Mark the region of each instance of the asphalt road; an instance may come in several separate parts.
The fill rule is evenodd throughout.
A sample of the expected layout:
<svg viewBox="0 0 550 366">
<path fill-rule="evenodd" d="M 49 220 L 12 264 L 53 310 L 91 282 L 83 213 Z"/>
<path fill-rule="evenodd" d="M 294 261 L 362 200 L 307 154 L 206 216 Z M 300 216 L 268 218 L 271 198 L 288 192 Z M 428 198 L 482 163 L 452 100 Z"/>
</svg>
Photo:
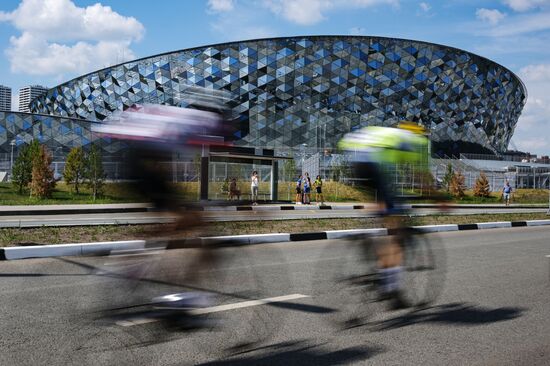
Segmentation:
<svg viewBox="0 0 550 366">
<path fill-rule="evenodd" d="M 1 216 L 0 221 L 0 228 L 19 227 L 64 226 L 141 224 L 150 224 L 171 222 L 173 218 L 169 215 L 156 212 L 136 212 L 132 213 L 77 214 L 43 215 Z M 300 210 L 278 211 L 207 211 L 201 213 L 206 220 L 214 222 L 231 221 L 282 220 L 324 218 L 358 218 L 371 216 L 373 211 L 365 210 L 319 210 L 315 209 L 307 210 Z M 483 209 L 469 208 L 457 208 L 445 214 L 456 215 L 519 213 L 543 213 L 548 212 L 548 208 L 487 208 Z M 419 215 L 442 214 L 437 210 L 428 208 L 414 209 L 414 214 Z"/>
<path fill-rule="evenodd" d="M 404 310 L 379 312 L 370 324 L 339 331 L 328 321 L 336 314 L 326 296 L 335 286 L 327 280 L 332 263 L 347 255 L 344 249 L 345 242 L 321 241 L 269 244 L 222 250 L 218 256 L 224 259 L 212 265 L 199 265 L 200 279 L 177 277 L 181 270 L 197 263 L 197 250 L 189 249 L 144 256 L 129 255 L 112 257 L 41 259 L 6 262 L 0 263 L 0 365 L 95 364 L 170 365 L 208 364 L 215 365 L 267 364 L 302 365 L 362 364 L 385 365 L 550 365 L 550 257 L 550 227 L 532 227 L 444 233 L 437 235 L 446 248 L 447 276 L 443 293 L 433 307 L 415 312 Z M 95 311 L 120 305 L 143 302 L 156 294 L 210 290 L 208 314 L 201 317 L 203 330 L 181 333 L 167 332 L 161 323 L 136 311 L 116 317 L 100 318 Z M 121 273 L 136 273 L 147 267 L 147 281 L 135 282 L 120 277 Z M 235 349 L 236 344 L 267 338 L 267 341 Z M 343 305 L 351 302 L 351 295 L 340 299 Z M 252 300 L 265 299 L 263 305 Z"/>
</svg>

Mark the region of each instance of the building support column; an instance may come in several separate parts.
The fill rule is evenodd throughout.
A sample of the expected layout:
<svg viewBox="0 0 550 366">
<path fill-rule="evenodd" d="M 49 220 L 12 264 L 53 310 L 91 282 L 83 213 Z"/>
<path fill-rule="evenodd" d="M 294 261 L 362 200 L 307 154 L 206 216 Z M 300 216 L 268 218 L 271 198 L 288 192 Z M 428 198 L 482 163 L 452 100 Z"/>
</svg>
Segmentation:
<svg viewBox="0 0 550 366">
<path fill-rule="evenodd" d="M 270 198 L 273 202 L 274 201 L 278 200 L 278 161 L 274 160 L 273 159 L 271 166 L 271 187 Z"/>
</svg>

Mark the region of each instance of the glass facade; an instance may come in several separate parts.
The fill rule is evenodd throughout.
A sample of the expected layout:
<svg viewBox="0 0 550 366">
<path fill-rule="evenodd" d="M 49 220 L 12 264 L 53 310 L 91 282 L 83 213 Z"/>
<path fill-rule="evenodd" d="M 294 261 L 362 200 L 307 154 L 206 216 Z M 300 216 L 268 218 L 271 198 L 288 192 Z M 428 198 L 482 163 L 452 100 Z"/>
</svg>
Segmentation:
<svg viewBox="0 0 550 366">
<path fill-rule="evenodd" d="M 181 97 L 189 85 L 230 91 L 237 101 L 231 108 L 240 116 L 235 122 L 233 139 L 237 145 L 274 148 L 296 148 L 305 144 L 309 147 L 332 148 L 344 133 L 366 125 L 393 125 L 402 120 L 416 121 L 430 129 L 432 140 L 436 142 L 462 142 L 495 152 L 505 152 L 526 99 L 526 90 L 520 79 L 507 69 L 489 60 L 462 50 L 418 41 L 376 37 L 338 36 L 312 36 L 255 40 L 215 45 L 173 52 L 133 61 L 91 73 L 57 86 L 31 103 L 32 112 L 100 122 L 114 111 L 124 109 L 136 103 L 153 103 L 186 106 Z"/>
<path fill-rule="evenodd" d="M 0 154 L 6 154 L 10 153 L 11 147 L 10 142 L 15 140 L 14 146 L 16 154 L 20 145 L 28 143 L 35 139 L 49 148 L 50 152 L 56 155 L 66 154 L 71 148 L 80 146 L 87 147 L 92 141 L 100 146 L 103 156 L 112 156 L 123 152 L 125 145 L 119 141 L 102 138 L 98 140 L 92 136 L 91 127 L 92 122 L 80 119 L 18 112 L 0 112 Z"/>
</svg>

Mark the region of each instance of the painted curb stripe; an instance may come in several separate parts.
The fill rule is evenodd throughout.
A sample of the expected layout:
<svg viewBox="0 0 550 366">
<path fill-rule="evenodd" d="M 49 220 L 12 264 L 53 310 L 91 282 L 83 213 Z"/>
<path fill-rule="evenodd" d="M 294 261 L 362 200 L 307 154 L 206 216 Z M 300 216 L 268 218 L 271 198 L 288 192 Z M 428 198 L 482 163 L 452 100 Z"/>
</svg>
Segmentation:
<svg viewBox="0 0 550 366">
<path fill-rule="evenodd" d="M 456 224 L 444 224 L 442 225 L 432 225 L 418 226 L 414 226 L 414 228 L 424 233 L 439 232 L 443 232 L 458 231 L 458 225 Z"/>
<path fill-rule="evenodd" d="M 476 224 L 459 224 L 458 226 L 458 230 L 476 230 L 478 229 L 478 225 Z"/>
<path fill-rule="evenodd" d="M 353 209 L 363 209 L 366 207 L 363 205 L 355 205 L 354 204 Z"/>
<path fill-rule="evenodd" d="M 504 228 L 511 227 L 511 222 L 487 222 L 483 223 L 477 223 L 478 229 L 485 229 L 500 228 Z"/>
<path fill-rule="evenodd" d="M 525 221 L 518 221 L 514 222 L 511 222 L 511 226 L 514 227 L 525 227 L 527 226 L 527 222 Z"/>
<path fill-rule="evenodd" d="M 238 211 L 251 211 L 254 209 L 250 206 L 237 206 L 236 209 Z"/>
<path fill-rule="evenodd" d="M 327 238 L 327 232 L 314 232 L 312 233 L 300 233 L 290 234 L 290 241 L 298 241 L 317 240 L 326 240 Z"/>
<path fill-rule="evenodd" d="M 375 229 L 358 229 L 342 230 L 326 231 L 327 239 L 341 239 L 349 237 L 353 237 L 359 235 L 363 235 L 380 236 L 384 236 L 388 235 L 387 229 L 383 228 L 377 228 Z"/>
<path fill-rule="evenodd" d="M 319 209 L 322 210 L 328 210 L 326 209 L 331 210 L 332 208 L 332 207 L 327 205 L 326 205 L 319 206 Z"/>
<path fill-rule="evenodd" d="M 293 210 L 296 208 L 293 206 L 281 206 L 281 208 L 280 206 L 281 210 Z"/>
<path fill-rule="evenodd" d="M 3 248 L 1 248 L 0 251 L 0 260 L 6 260 L 5 252 Z"/>
<path fill-rule="evenodd" d="M 527 224 L 527 226 L 535 226 L 550 225 L 550 220 L 531 220 L 526 222 Z"/>
</svg>

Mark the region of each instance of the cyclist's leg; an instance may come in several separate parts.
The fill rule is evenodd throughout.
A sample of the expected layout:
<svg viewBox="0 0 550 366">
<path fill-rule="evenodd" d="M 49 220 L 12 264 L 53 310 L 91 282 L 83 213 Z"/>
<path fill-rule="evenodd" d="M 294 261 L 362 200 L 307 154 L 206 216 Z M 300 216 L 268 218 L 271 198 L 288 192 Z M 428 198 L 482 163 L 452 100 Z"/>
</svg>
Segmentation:
<svg viewBox="0 0 550 366">
<path fill-rule="evenodd" d="M 379 290 L 384 294 L 394 295 L 399 291 L 403 259 L 403 254 L 400 242 L 400 238 L 396 235 L 391 235 L 380 242 L 377 248 L 377 265 L 379 270 L 380 280 L 380 286 Z M 396 211 L 395 198 L 391 184 L 384 173 L 383 168 L 380 164 L 370 163 L 366 163 L 362 168 L 363 172 L 370 178 L 367 182 L 371 188 L 376 189 L 379 200 L 383 202 L 384 209 L 381 211 L 384 218 L 384 224 L 388 230 L 394 230 L 398 229 L 402 226 L 401 219 L 397 216 L 391 215 Z"/>
</svg>

